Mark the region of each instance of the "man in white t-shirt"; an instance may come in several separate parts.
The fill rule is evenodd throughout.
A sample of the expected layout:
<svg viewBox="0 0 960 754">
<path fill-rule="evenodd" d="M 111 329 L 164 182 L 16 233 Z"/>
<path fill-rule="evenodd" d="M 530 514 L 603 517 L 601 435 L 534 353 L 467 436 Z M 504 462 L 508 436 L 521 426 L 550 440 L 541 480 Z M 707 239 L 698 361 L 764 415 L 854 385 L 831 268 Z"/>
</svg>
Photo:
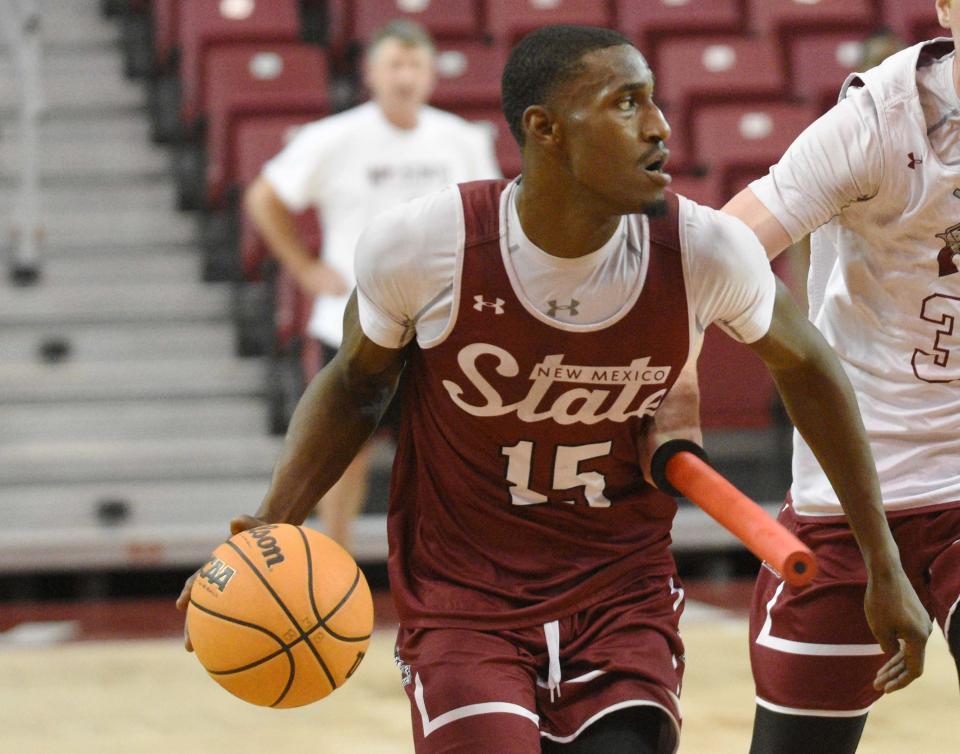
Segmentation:
<svg viewBox="0 0 960 754">
<path fill-rule="evenodd" d="M 960 393 L 956 327 L 960 312 L 960 63 L 954 47 L 960 42 L 960 1 L 935 0 L 941 25 L 952 30 L 953 39 L 921 44 L 898 53 L 866 73 L 852 76 L 844 86 L 839 104 L 809 127 L 770 171 L 732 200 L 723 210 L 745 221 L 757 234 L 771 258 L 812 230 L 812 256 L 808 287 L 809 315 L 836 351 L 855 390 L 876 463 L 887 514 L 909 575 L 926 609 L 942 626 L 955 659 L 960 663 L 960 622 L 956 615 L 960 589 Z M 889 676 L 874 678 L 884 659 L 860 608 L 865 591 L 875 588 L 857 560 L 855 543 L 836 496 L 807 442 L 795 436 L 792 491 L 780 518 L 814 549 L 822 568 L 809 589 L 797 593 L 766 568 L 759 575 L 751 615 L 751 654 L 757 693 L 753 754 L 823 751 L 839 754 L 855 751 L 871 705 L 878 699 Z"/>
<path fill-rule="evenodd" d="M 715 322 L 766 362 L 801 432 L 818 452 L 856 529 L 876 582 L 892 600 L 869 595 L 866 602 L 899 687 L 920 674 L 929 623 L 903 572 L 882 512 L 876 475 L 852 392 L 832 351 L 774 279 L 757 238 L 739 221 L 665 191 L 668 126 L 653 99 L 653 75 L 639 51 L 618 32 L 583 26 L 549 26 L 529 34 L 514 48 L 503 74 L 503 112 L 523 151 L 522 177 L 515 181 L 480 181 L 449 188 L 384 212 L 367 228 L 357 247 L 357 291 L 348 305 L 341 353 L 312 382 L 296 410 L 271 487 L 256 516 L 242 516 L 230 523 L 234 533 L 271 522 L 300 523 L 364 444 L 399 382 L 403 408 L 388 520 L 391 588 L 400 616 L 396 660 L 411 707 L 416 752 L 497 752 L 503 754 L 663 754 L 678 748 L 683 652 L 678 626 L 684 596 L 668 546 L 676 501 L 651 484 L 665 448 L 694 447 L 695 432 L 665 436 L 658 424 L 689 399 L 680 378 L 691 375 L 706 327 Z M 177 603 L 187 605 L 192 578 Z"/>
<path fill-rule="evenodd" d="M 409 21 L 392 21 L 374 34 L 365 61 L 365 82 L 373 98 L 369 102 L 304 127 L 282 152 L 267 163 L 260 178 L 248 190 L 245 205 L 267 244 L 305 293 L 316 298 L 307 334 L 321 343 L 326 361 L 330 360 L 341 342 L 343 312 L 354 283 L 353 266 L 356 241 L 371 219 L 386 209 L 457 182 L 500 176 L 489 132 L 458 117 L 426 105 L 435 83 L 433 42 L 423 29 Z M 363 453 L 322 501 L 321 509 L 326 530 L 335 539 L 349 548 L 351 525 L 365 498 L 368 455 Z M 310 207 L 317 208 L 323 240 L 319 258 L 303 245 L 296 231 L 292 216 Z"/>
</svg>

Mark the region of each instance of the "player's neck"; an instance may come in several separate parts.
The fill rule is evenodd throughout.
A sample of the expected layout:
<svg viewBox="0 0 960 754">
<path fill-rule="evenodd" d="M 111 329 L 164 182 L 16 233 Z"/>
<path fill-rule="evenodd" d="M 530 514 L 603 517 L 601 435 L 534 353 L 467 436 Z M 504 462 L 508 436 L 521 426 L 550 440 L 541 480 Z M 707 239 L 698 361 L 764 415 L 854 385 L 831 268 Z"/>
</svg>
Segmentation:
<svg viewBox="0 0 960 754">
<path fill-rule="evenodd" d="M 613 235 L 620 223 L 620 215 L 612 214 L 608 209 L 595 207 L 571 186 L 562 181 L 552 180 L 547 176 L 536 178 L 525 173 L 522 181 L 517 190 L 517 211 L 523 231 L 531 243 L 551 255 L 563 258 L 575 258 L 587 255 L 602 247 Z"/>
<path fill-rule="evenodd" d="M 420 107 L 413 108 L 407 107 L 391 107 L 382 102 L 377 102 L 383 116 L 389 124 L 398 129 L 405 130 L 412 130 L 416 128 L 419 122 Z"/>
</svg>

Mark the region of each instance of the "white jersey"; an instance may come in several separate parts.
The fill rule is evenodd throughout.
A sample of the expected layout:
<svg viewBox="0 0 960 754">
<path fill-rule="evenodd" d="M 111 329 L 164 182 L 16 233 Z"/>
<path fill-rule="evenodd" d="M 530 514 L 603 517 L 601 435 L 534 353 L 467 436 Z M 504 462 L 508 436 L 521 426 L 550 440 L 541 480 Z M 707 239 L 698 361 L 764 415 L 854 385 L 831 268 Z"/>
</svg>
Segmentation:
<svg viewBox="0 0 960 754">
<path fill-rule="evenodd" d="M 419 345 L 426 349 L 443 341 L 450 325 L 454 291 L 463 259 L 465 229 L 459 190 L 452 187 L 383 213 L 364 233 L 357 247 L 356 270 L 360 322 L 365 335 L 383 347 L 398 348 L 416 338 Z M 643 276 L 650 247 L 646 219 L 635 215 L 625 217 L 611 239 L 595 252 L 575 259 L 558 259 L 535 246 L 525 235 L 516 210 L 516 180 L 502 193 L 500 213 L 501 247 L 508 275 L 520 301 L 556 322 L 559 329 L 601 328 L 622 309 L 637 289 L 635 281 Z M 690 319 L 691 360 L 698 354 L 705 328 L 715 321 L 733 337 L 748 344 L 765 335 L 771 321 L 776 284 L 759 241 L 741 221 L 680 197 L 679 209 L 680 237 Z"/>
<path fill-rule="evenodd" d="M 841 103 L 802 135 L 768 176 L 750 186 L 795 240 L 828 220 L 812 237 L 810 316 L 836 351 L 856 392 L 878 470 L 885 506 L 890 510 L 910 509 L 960 501 L 960 476 L 956 462 L 960 449 L 960 144 L 960 98 L 953 81 L 953 44 L 945 39 L 903 50 L 867 73 L 853 76 L 844 87 Z M 833 515 L 841 512 L 838 499 L 807 444 L 795 433 L 792 498 L 798 514 Z"/>
<path fill-rule="evenodd" d="M 416 128 L 403 130 L 389 123 L 378 104 L 370 102 L 303 127 L 289 144 L 264 167 L 263 175 L 283 202 L 295 213 L 316 206 L 322 231 L 322 258 L 344 278 L 351 290 L 354 284 L 353 261 L 356 243 L 364 227 L 381 211 L 457 182 L 500 176 L 489 131 L 454 115 L 429 107 L 422 108 Z M 310 335 L 336 348 L 341 342 L 343 313 L 349 294 L 342 297 L 318 296 L 308 328 Z"/>
</svg>

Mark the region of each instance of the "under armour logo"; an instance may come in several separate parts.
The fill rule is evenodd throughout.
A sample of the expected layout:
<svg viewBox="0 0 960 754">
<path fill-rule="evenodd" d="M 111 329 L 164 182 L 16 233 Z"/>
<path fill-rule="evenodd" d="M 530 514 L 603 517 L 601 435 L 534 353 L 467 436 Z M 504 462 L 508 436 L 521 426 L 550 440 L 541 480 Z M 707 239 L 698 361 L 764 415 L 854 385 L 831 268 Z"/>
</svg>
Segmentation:
<svg viewBox="0 0 960 754">
<path fill-rule="evenodd" d="M 909 160 L 908 165 L 909 169 L 915 170 L 917 164 L 922 164 L 923 160 L 919 158 L 916 158 L 913 152 L 908 153 Z"/>
<path fill-rule="evenodd" d="M 474 298 L 475 303 L 472 307 L 477 311 L 483 311 L 484 308 L 493 308 L 496 315 L 500 315 L 504 314 L 504 308 L 505 300 L 498 298 L 493 302 L 489 302 L 485 301 L 482 295 L 476 295 Z"/>
<path fill-rule="evenodd" d="M 549 308 L 548 312 L 548 316 L 554 317 L 559 311 L 569 311 L 571 316 L 578 316 L 578 311 L 579 301 L 572 299 L 569 305 L 564 305 L 562 306 L 558 305 L 556 300 L 548 301 Z"/>
</svg>

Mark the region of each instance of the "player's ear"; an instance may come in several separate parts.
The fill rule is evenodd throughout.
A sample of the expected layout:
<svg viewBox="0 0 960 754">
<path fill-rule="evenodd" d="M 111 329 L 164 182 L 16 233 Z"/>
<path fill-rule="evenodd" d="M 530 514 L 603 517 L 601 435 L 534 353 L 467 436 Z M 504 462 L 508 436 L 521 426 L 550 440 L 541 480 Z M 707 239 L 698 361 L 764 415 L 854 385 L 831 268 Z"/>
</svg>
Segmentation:
<svg viewBox="0 0 960 754">
<path fill-rule="evenodd" d="M 951 12 L 960 12 L 960 7 L 955 7 L 955 0 L 937 0 L 936 5 L 939 23 L 942 28 L 950 28 L 951 18 Z"/>
<path fill-rule="evenodd" d="M 549 148 L 556 145 L 558 136 L 557 125 L 554 115 L 548 108 L 541 105 L 533 105 L 526 108 L 522 117 L 522 123 L 525 136 L 525 143 L 535 143 L 543 147 Z"/>
</svg>

